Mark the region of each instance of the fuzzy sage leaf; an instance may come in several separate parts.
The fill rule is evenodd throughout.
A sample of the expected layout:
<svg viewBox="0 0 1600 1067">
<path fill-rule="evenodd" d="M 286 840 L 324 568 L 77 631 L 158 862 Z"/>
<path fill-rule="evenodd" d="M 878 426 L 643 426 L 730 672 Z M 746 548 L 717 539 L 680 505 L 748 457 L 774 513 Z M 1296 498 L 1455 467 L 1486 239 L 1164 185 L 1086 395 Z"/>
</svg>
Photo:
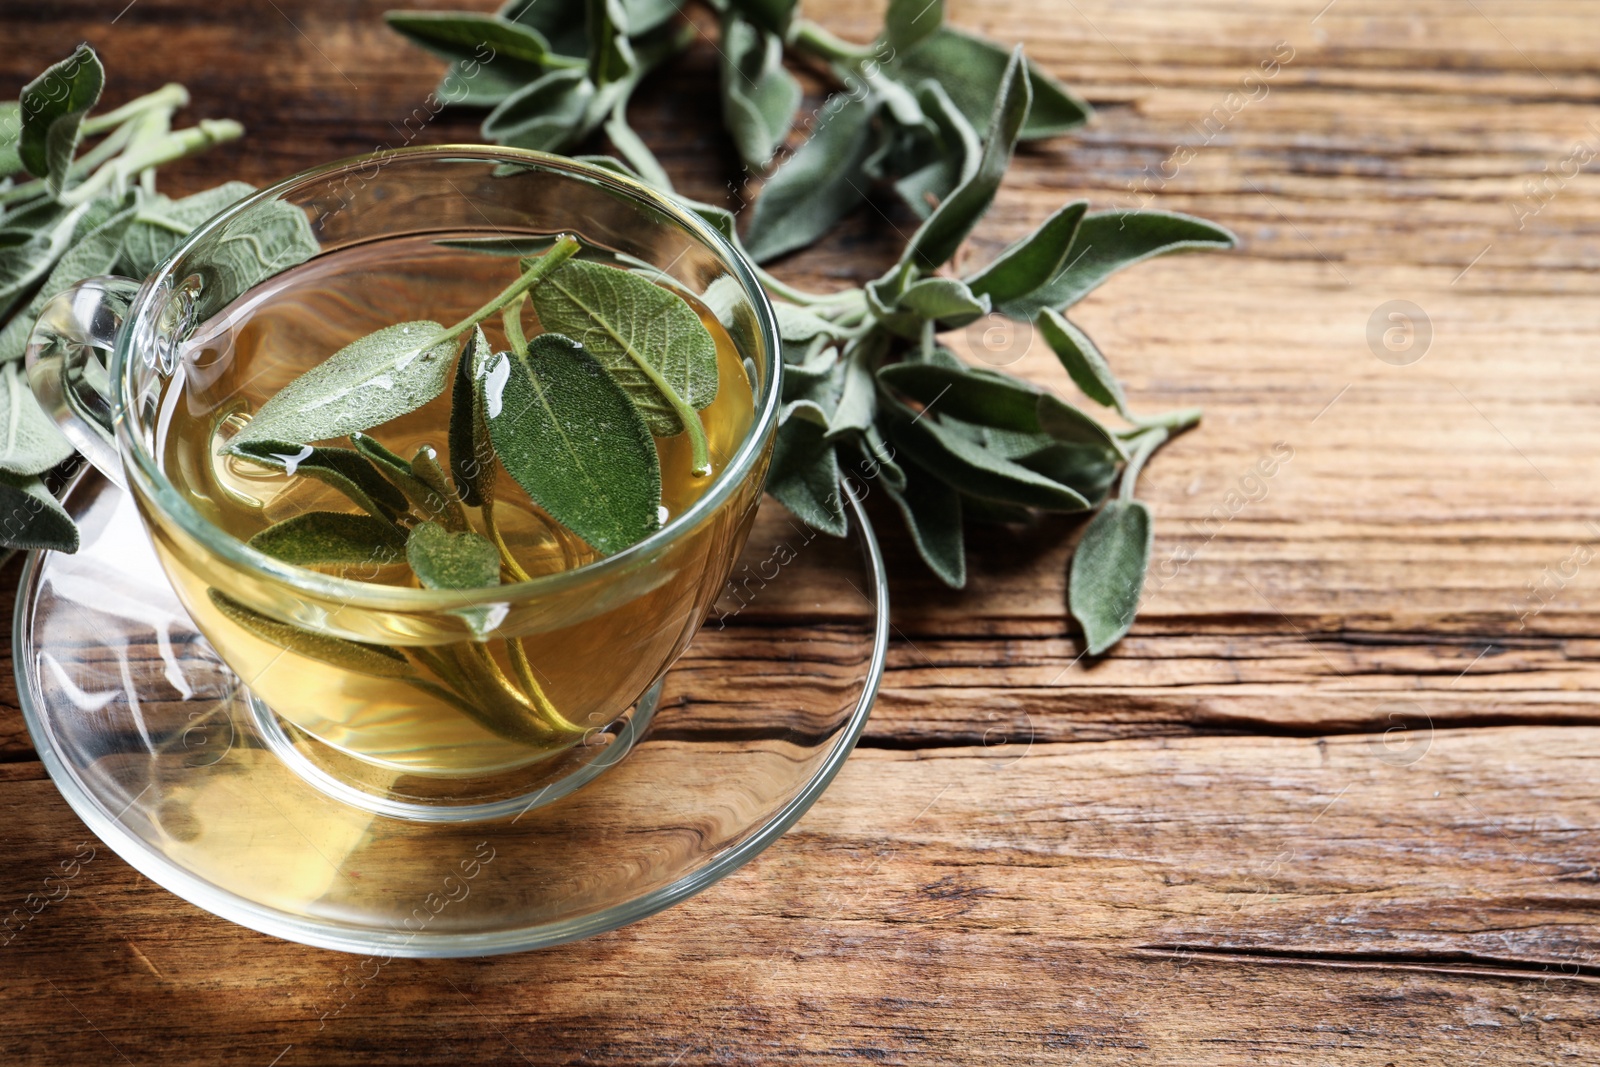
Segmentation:
<svg viewBox="0 0 1600 1067">
<path fill-rule="evenodd" d="M 337 490 L 374 517 L 388 521 L 406 510 L 407 504 L 405 495 L 381 475 L 376 467 L 361 453 L 348 449 L 326 447 L 318 448 L 279 441 L 240 442 L 236 437 L 227 450 L 236 455 L 289 474 L 310 476 Z"/>
<path fill-rule="evenodd" d="M 1136 500 L 1108 502 L 1088 525 L 1070 564 L 1069 601 L 1071 613 L 1083 628 L 1089 655 L 1099 655 L 1127 633 L 1136 615 L 1151 552 L 1153 537 L 1150 511 L 1144 503 Z"/>
<path fill-rule="evenodd" d="M 872 148 L 871 121 L 874 111 L 872 104 L 839 94 L 829 99 L 820 112 L 811 136 L 769 179 L 753 211 L 744 240 L 745 249 L 759 263 L 812 244 L 865 199 L 870 182 L 864 167 Z"/>
<path fill-rule="evenodd" d="M 38 475 L 54 468 L 73 454 L 73 446 L 40 408 L 15 363 L 11 362 L 0 369 L 0 471 L 17 476 Z"/>
<path fill-rule="evenodd" d="M 538 505 L 599 552 L 612 555 L 658 529 L 661 476 L 654 440 L 630 394 L 584 347 L 569 338 L 548 333 L 535 338 L 524 352 L 499 354 L 487 375 L 486 406 L 488 428 L 496 451 L 508 472 Z"/>
<path fill-rule="evenodd" d="M 437 522 L 423 522 L 412 529 L 405 545 L 406 559 L 424 587 L 436 589 L 477 589 L 499 584 L 501 564 L 498 551 L 488 539 L 472 530 L 451 532 Z"/>
<path fill-rule="evenodd" d="M 998 310 L 1018 320 L 1032 320 L 1041 309 L 1065 310 L 1122 268 L 1162 254 L 1187 250 L 1232 248 L 1237 239 L 1223 227 L 1190 216 L 1160 211 L 1120 211 L 1089 214 L 1083 220 L 1068 255 L 1068 266 L 1045 285 L 1023 297 L 1001 303 Z"/>
<path fill-rule="evenodd" d="M 284 562 L 301 566 L 347 564 L 390 563 L 398 558 L 405 541 L 392 523 L 367 515 L 332 512 L 312 511 L 290 517 L 253 535 L 248 542 L 251 547 Z"/>
<path fill-rule="evenodd" d="M 1126 416 L 1128 408 L 1121 384 L 1112 372 L 1104 357 L 1088 336 L 1057 312 L 1046 308 L 1038 318 L 1037 327 L 1074 382 L 1088 397 L 1105 406 L 1115 408 Z"/>
<path fill-rule="evenodd" d="M 212 605 L 226 618 L 257 638 L 315 661 L 362 674 L 391 678 L 408 678 L 415 674 L 405 655 L 387 647 L 352 641 L 283 623 L 250 608 L 215 588 L 206 590 Z"/>
<path fill-rule="evenodd" d="M 51 66 L 23 88 L 20 98 L 21 128 L 17 149 L 20 160 L 31 174 L 44 180 L 51 195 L 59 197 L 65 187 L 68 173 L 79 143 L 83 120 L 99 99 L 104 83 L 104 69 L 93 49 L 85 43 L 66 59 Z"/>
<path fill-rule="evenodd" d="M 293 381 L 269 399 L 234 440 L 232 449 L 265 441 L 312 442 L 333 439 L 377 426 L 422 407 L 440 394 L 448 383 L 456 349 L 455 339 L 440 340 L 445 327 L 430 321 L 415 321 L 384 328 L 356 340 Z"/>
</svg>

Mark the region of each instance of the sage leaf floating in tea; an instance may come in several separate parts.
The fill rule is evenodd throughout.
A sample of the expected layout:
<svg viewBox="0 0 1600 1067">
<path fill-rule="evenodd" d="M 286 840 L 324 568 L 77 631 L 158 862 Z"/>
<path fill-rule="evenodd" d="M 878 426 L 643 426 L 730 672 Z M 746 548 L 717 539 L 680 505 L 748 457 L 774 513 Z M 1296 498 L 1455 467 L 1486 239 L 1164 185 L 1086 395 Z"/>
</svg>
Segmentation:
<svg viewBox="0 0 1600 1067">
<path fill-rule="evenodd" d="M 283 562 L 301 566 L 352 564 L 389 563 L 399 558 L 406 541 L 392 522 L 366 515 L 312 510 L 290 517 L 253 535 L 248 542 L 251 547 Z"/>
<path fill-rule="evenodd" d="M 487 391 L 487 422 L 497 455 L 516 482 L 549 514 L 602 554 L 613 554 L 660 528 L 661 471 L 646 417 L 628 388 L 607 372 L 601 362 L 571 338 L 548 333 L 535 338 L 522 353 L 500 353 L 486 380 L 504 383 Z"/>
<path fill-rule="evenodd" d="M 242 458 L 295 475 L 311 477 L 337 490 L 375 518 L 391 522 L 407 509 L 407 499 L 403 491 L 382 476 L 377 467 L 365 456 L 355 450 L 332 447 L 315 447 L 283 441 L 263 441 L 241 442 L 236 436 L 227 449 Z"/>
<path fill-rule="evenodd" d="M 234 449 L 264 441 L 323 441 L 372 428 L 415 410 L 437 397 L 449 382 L 457 347 L 454 339 L 441 340 L 446 328 L 432 321 L 416 321 L 390 326 L 356 340 L 290 383 L 268 400 L 233 441 Z"/>
<path fill-rule="evenodd" d="M 435 589 L 471 589 L 489 587 L 499 583 L 501 567 L 500 556 L 494 544 L 475 531 L 467 530 L 452 532 L 436 522 L 424 522 L 413 527 L 405 544 L 406 557 L 413 571 L 424 586 Z"/>
<path fill-rule="evenodd" d="M 213 587 L 207 591 L 208 598 L 220 613 L 243 629 L 264 641 L 316 661 L 361 674 L 402 679 L 413 677 L 416 673 L 409 660 L 400 652 L 384 646 L 353 641 L 287 624 L 256 611 Z"/>
<path fill-rule="evenodd" d="M 453 386 L 451 412 L 448 432 L 451 470 L 457 494 L 463 504 L 473 507 L 482 506 L 492 495 L 495 457 L 487 426 L 481 382 L 493 354 L 481 327 L 476 327 L 459 360 Z"/>
</svg>

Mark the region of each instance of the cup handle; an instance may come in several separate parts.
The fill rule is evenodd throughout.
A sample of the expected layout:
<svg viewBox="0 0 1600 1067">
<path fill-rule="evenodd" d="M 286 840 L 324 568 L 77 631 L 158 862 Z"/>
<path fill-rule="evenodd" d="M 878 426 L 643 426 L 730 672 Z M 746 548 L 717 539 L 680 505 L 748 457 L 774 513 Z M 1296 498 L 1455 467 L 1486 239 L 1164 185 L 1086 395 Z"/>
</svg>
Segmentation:
<svg viewBox="0 0 1600 1067">
<path fill-rule="evenodd" d="M 47 300 L 38 318 L 25 351 L 28 382 L 40 406 L 84 457 L 114 484 L 126 489 L 124 473 L 115 440 L 114 417 L 110 400 L 109 358 L 116 337 L 140 283 L 122 277 L 107 276 L 90 279 Z"/>
</svg>

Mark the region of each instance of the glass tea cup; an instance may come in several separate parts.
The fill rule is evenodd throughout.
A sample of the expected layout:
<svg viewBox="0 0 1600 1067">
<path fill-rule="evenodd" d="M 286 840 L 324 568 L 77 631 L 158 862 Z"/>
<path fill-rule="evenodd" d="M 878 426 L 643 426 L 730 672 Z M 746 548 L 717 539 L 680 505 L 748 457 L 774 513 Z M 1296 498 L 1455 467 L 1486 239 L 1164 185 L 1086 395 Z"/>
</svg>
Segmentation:
<svg viewBox="0 0 1600 1067">
<path fill-rule="evenodd" d="M 453 146 L 387 152 L 323 166 L 251 196 L 194 230 L 147 280 L 94 278 L 48 302 L 28 350 L 28 375 L 37 398 L 96 468 L 130 490 L 168 578 L 197 626 L 251 693 L 259 726 L 280 754 L 320 786 L 370 810 L 427 820 L 487 817 L 557 798 L 621 758 L 653 712 L 658 683 L 698 630 L 743 545 L 761 495 L 776 427 L 781 363 L 773 313 L 752 270 L 729 241 L 695 215 L 634 180 L 595 166 L 519 149 Z M 208 500 L 222 479 L 181 466 L 216 449 L 178 449 L 180 423 L 209 419 L 218 429 L 249 410 L 240 390 L 280 387 L 364 332 L 406 320 L 455 318 L 437 306 L 468 290 L 480 300 L 503 284 L 471 277 L 496 267 L 495 257 L 460 251 L 475 242 L 537 245 L 564 234 L 682 294 L 718 334 L 723 390 L 706 414 L 714 467 L 704 488 L 647 538 L 613 555 L 492 588 L 450 591 L 363 581 L 285 564 L 220 525 Z M 252 319 L 252 301 L 267 290 L 296 293 L 297 320 Z M 243 346 L 258 352 L 246 368 L 233 360 Z"/>
</svg>

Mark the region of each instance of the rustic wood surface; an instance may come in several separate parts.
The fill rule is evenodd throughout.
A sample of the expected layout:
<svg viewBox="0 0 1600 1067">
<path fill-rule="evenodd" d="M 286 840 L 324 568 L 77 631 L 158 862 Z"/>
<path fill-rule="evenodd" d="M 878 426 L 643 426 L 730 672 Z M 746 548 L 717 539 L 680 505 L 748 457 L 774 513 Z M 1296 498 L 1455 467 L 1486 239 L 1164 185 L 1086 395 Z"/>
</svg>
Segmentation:
<svg viewBox="0 0 1600 1067">
<path fill-rule="evenodd" d="M 0 1059 L 17 1064 L 796 1063 L 1547 1064 L 1600 1062 L 1600 581 L 1588 559 L 1599 550 L 1600 363 L 1592 353 L 1600 250 L 1600 183 L 1589 173 L 1552 182 L 1532 201 L 1523 184 L 1600 139 L 1595 5 L 1568 0 L 950 0 L 952 20 L 1028 49 L 1100 109 L 1091 129 L 1023 152 L 973 254 L 992 252 L 1069 197 L 1132 205 L 1130 189 L 1186 143 L 1195 156 L 1147 190 L 1149 204 L 1215 218 L 1242 236 L 1237 254 L 1160 260 L 1116 278 L 1077 310 L 1145 408 L 1202 404 L 1207 421 L 1159 456 L 1142 484 L 1157 513 L 1157 570 L 1139 626 L 1104 662 L 1088 663 L 1063 613 L 1067 524 L 979 537 L 971 588 L 953 597 L 920 572 L 903 535 L 889 530 L 896 634 L 885 690 L 861 747 L 827 796 L 764 857 L 697 898 L 638 925 L 563 948 L 503 959 L 391 963 L 337 1018 L 321 1023 L 330 989 L 347 987 L 354 960 L 234 928 L 149 884 L 109 853 L 0 955 Z M 241 118 L 247 140 L 172 170 L 179 192 L 234 177 L 263 182 L 328 159 L 397 143 L 441 66 L 402 46 L 378 20 L 386 2 L 0 1 L 0 87 L 6 92 L 85 37 L 106 56 L 112 102 L 178 79 L 194 92 L 193 114 Z M 16 905 L 88 833 L 59 798 L 27 745 L 7 668 L 0 686 L 0 904 Z M 704 40 L 650 92 L 638 120 L 688 191 L 715 198 L 736 168 L 715 127 L 715 54 Z M 815 287 L 874 276 L 894 250 L 892 232 L 869 211 L 784 272 Z M 1368 322 L 1391 299 L 1422 307 L 1433 337 L 1420 361 L 1396 366 L 1374 357 Z M 1283 68 L 1206 144 L 1199 126 L 1276 49 Z M 808 12 L 845 36 L 870 35 L 875 4 L 808 0 Z M 1065 390 L 1065 377 L 1038 344 L 1009 367 Z M 417 142 L 473 139 L 475 117 L 445 113 Z M 1257 484 L 1249 472 L 1282 441 L 1293 457 Z"/>
</svg>

